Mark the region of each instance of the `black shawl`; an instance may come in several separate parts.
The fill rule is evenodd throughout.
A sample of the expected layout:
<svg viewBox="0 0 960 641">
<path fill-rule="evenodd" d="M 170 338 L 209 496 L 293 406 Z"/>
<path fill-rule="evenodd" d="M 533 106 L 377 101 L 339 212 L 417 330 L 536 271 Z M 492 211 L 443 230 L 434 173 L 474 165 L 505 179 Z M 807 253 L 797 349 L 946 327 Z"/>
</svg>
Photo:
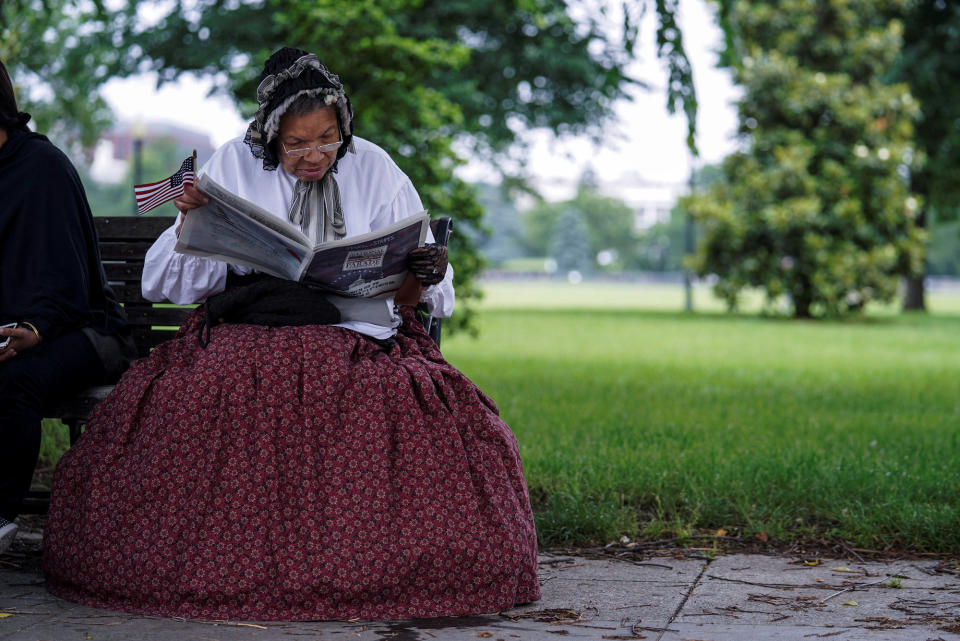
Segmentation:
<svg viewBox="0 0 960 641">
<path fill-rule="evenodd" d="M 100 336 L 115 336 L 126 328 L 126 317 L 114 294 L 109 288 L 101 265 L 94 222 L 79 176 L 66 156 L 43 135 L 11 128 L 7 142 L 0 147 L 0 322 L 30 321 L 45 338 L 52 338 L 68 330 L 87 328 Z M 96 336 L 88 332 L 96 346 Z"/>
</svg>

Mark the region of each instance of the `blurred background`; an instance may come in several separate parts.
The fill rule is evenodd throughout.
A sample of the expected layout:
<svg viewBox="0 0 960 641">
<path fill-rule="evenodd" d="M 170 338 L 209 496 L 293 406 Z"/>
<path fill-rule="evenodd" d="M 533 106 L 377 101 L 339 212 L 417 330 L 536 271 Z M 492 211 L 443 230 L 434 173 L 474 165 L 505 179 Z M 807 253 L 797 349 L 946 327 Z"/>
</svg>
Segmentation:
<svg viewBox="0 0 960 641">
<path fill-rule="evenodd" d="M 698 302 L 800 317 L 857 315 L 874 306 L 926 309 L 930 293 L 954 293 L 960 260 L 955 183 L 960 103 L 955 99 L 960 19 L 956 5 L 942 0 L 713 1 L 509 0 L 479 4 L 422 0 L 365 1 L 241 0 L 11 0 L 0 8 L 0 55 L 12 72 L 22 107 L 34 115 L 33 125 L 69 153 L 81 172 L 95 215 L 130 215 L 134 210 L 131 185 L 165 178 L 195 148 L 202 163 L 221 143 L 244 133 L 262 60 L 281 44 L 313 50 L 344 80 L 358 112 L 357 132 L 385 148 L 412 178 L 431 213 L 457 219 L 454 250 L 462 303 L 456 326 L 468 326 L 484 280 L 531 279 L 577 285 L 583 282 L 653 283 L 679 293 L 676 303 L 690 309 Z M 172 203 L 151 214 L 173 215 Z"/>
</svg>

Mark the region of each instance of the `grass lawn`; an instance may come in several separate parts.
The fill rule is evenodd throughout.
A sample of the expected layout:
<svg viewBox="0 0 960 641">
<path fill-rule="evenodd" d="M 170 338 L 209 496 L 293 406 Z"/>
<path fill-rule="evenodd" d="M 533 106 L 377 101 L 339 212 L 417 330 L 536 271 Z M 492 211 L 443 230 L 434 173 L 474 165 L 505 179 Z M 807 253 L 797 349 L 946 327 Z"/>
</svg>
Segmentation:
<svg viewBox="0 0 960 641">
<path fill-rule="evenodd" d="M 446 336 L 443 353 L 494 399 L 519 440 L 542 543 L 547 545 L 607 542 L 625 535 L 653 539 L 724 529 L 745 538 L 763 533 L 775 541 L 803 538 L 842 539 L 867 548 L 893 547 L 932 552 L 958 552 L 960 541 L 960 296 L 930 295 L 931 315 L 901 315 L 894 307 L 871 309 L 865 319 L 843 322 L 805 322 L 759 317 L 760 296 L 745 297 L 746 315 L 728 315 L 704 287 L 694 293 L 695 314 L 682 314 L 683 293 L 677 286 L 502 282 L 485 284 L 487 296 L 479 315 L 480 337 Z M 65 429 L 48 424 L 41 464 L 51 465 L 65 446 Z"/>
<path fill-rule="evenodd" d="M 960 299 L 932 296 L 930 316 L 897 315 L 893 309 L 873 309 L 866 319 L 849 322 L 804 322 L 707 312 L 678 314 L 683 295 L 676 287 L 580 284 L 487 283 L 488 298 L 480 315 L 481 337 L 455 336 L 444 339 L 444 354 L 495 399 L 519 440 L 543 544 L 579 544 L 614 540 L 624 534 L 652 539 L 721 528 L 746 537 L 764 532 L 774 540 L 808 537 L 847 540 L 862 548 L 904 547 L 919 551 L 950 552 L 960 548 Z M 702 289 L 695 299 L 696 309 L 721 309 Z"/>
</svg>

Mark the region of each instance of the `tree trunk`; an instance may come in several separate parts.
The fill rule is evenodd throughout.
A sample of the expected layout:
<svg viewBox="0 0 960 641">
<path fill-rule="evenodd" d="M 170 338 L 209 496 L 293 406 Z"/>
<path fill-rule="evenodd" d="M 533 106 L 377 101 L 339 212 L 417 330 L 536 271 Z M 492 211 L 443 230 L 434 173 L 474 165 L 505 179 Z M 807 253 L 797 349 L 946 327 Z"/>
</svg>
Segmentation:
<svg viewBox="0 0 960 641">
<path fill-rule="evenodd" d="M 792 294 L 792 299 L 794 307 L 794 319 L 808 319 L 812 317 L 810 308 L 813 300 L 812 292 L 806 287 L 801 290 Z"/>
<path fill-rule="evenodd" d="M 926 311 L 925 302 L 925 293 L 924 276 L 910 276 L 905 279 L 906 283 L 906 289 L 902 309 L 905 311 Z"/>
<path fill-rule="evenodd" d="M 926 248 L 924 248 L 924 266 L 922 274 L 905 276 L 906 288 L 902 307 L 902 311 L 926 311 L 925 300 L 925 288 L 924 283 L 926 272 Z M 928 183 L 925 176 L 915 172 L 911 177 L 911 190 L 922 195 L 924 199 L 928 197 L 926 188 Z M 923 207 L 918 213 L 916 219 L 916 226 L 922 229 L 928 229 L 928 223 L 932 222 L 929 217 L 927 207 Z"/>
</svg>

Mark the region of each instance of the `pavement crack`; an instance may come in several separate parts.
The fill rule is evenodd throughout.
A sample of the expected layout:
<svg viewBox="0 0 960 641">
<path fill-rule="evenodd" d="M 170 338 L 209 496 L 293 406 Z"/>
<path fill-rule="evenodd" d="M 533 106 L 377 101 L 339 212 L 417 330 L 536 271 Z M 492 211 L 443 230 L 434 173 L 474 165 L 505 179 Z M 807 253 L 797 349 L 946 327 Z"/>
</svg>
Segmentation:
<svg viewBox="0 0 960 641">
<path fill-rule="evenodd" d="M 673 624 L 681 612 L 706 573 L 714 559 L 707 558 L 703 566 L 679 604 L 670 617 L 666 625 L 659 632 L 656 641 L 661 641 L 662 637 L 668 630 L 671 624 Z"/>
</svg>

